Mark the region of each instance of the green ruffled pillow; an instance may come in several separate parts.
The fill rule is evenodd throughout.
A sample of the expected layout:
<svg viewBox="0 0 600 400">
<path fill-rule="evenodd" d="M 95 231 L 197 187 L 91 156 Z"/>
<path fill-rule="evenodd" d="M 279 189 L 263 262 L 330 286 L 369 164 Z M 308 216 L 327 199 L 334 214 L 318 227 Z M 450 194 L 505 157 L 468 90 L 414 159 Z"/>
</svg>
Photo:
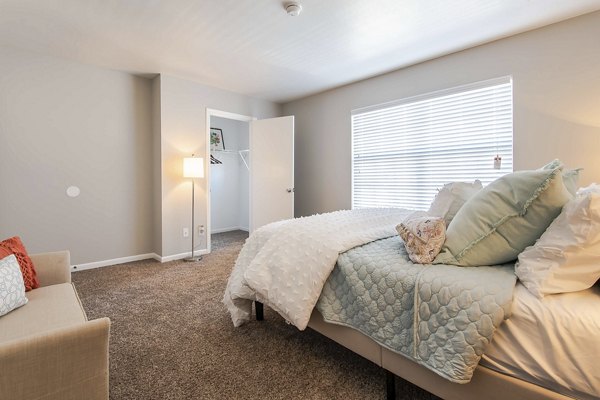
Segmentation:
<svg viewBox="0 0 600 400">
<path fill-rule="evenodd" d="M 434 260 L 433 264 L 449 264 L 463 266 L 497 265 L 513 261 L 528 246 L 533 245 L 550 224 L 560 213 L 563 207 L 572 197 L 563 182 L 562 165 L 551 169 L 544 169 L 529 171 L 519 171 L 504 176 L 489 184 L 468 200 L 458 212 L 448 227 L 446 234 L 446 241 L 440 253 Z"/>
<path fill-rule="evenodd" d="M 579 175 L 582 170 L 582 168 L 569 169 L 565 168 L 563 163 L 558 159 L 554 159 L 554 160 L 542 167 L 541 169 L 554 169 L 559 167 L 563 167 L 562 174 L 563 179 L 563 183 L 572 196 L 575 196 L 578 188 Z"/>
</svg>

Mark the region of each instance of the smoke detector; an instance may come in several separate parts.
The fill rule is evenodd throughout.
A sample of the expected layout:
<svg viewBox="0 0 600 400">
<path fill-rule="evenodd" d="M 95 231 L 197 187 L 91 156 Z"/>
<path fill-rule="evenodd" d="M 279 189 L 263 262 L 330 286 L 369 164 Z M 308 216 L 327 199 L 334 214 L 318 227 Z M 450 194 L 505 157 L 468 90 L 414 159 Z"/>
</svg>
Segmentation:
<svg viewBox="0 0 600 400">
<path fill-rule="evenodd" d="M 288 3 L 284 6 L 286 11 L 289 16 L 297 16 L 301 13 L 302 9 L 302 7 L 299 3 L 293 2 L 292 3 Z"/>
</svg>

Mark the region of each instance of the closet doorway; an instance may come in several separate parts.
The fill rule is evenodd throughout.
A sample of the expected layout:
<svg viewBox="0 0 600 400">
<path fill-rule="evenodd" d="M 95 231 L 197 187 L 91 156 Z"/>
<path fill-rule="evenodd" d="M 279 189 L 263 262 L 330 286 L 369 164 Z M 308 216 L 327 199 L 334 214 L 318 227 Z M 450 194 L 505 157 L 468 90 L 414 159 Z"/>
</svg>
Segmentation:
<svg viewBox="0 0 600 400">
<path fill-rule="evenodd" d="M 211 234 L 240 230 L 249 231 L 250 225 L 250 167 L 249 160 L 250 156 L 249 145 L 250 127 L 249 122 L 254 119 L 252 117 L 213 110 L 206 115 L 209 126 L 208 148 L 210 152 L 209 161 L 209 192 L 210 200 L 207 244 L 210 251 Z"/>
<path fill-rule="evenodd" d="M 290 116 L 258 120 L 254 117 L 210 109 L 206 109 L 207 152 L 206 157 L 210 161 L 207 176 L 209 191 L 207 206 L 207 250 L 211 252 L 211 234 L 237 230 L 253 231 L 269 223 L 294 217 L 294 117 Z"/>
</svg>

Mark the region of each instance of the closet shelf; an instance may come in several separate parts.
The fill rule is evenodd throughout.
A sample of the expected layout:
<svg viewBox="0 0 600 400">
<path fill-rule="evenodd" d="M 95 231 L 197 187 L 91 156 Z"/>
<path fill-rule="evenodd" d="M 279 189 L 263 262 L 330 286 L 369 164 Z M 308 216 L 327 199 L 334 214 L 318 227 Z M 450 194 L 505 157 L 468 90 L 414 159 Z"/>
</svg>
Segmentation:
<svg viewBox="0 0 600 400">
<path fill-rule="evenodd" d="M 248 149 L 245 149 L 241 150 L 211 150 L 211 154 L 215 153 L 232 154 L 238 154 L 242 160 L 248 170 L 249 170 L 249 165 L 246 159 L 243 154 L 245 153 L 249 153 L 251 151 Z"/>
</svg>

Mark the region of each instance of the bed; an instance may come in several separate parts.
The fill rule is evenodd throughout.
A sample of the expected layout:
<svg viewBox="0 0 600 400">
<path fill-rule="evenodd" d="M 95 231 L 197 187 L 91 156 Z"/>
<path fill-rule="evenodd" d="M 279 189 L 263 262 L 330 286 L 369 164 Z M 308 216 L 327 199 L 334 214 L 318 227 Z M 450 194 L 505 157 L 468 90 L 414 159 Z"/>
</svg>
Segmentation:
<svg viewBox="0 0 600 400">
<path fill-rule="evenodd" d="M 600 394 L 600 375 L 597 364 L 600 359 L 600 287 L 596 286 L 582 291 L 548 296 L 541 300 L 532 295 L 520 282 L 515 288 L 512 315 L 495 334 L 493 341 L 480 362 L 481 366 L 549 389 L 558 393 L 580 399 L 598 398 Z M 551 352 L 543 350 L 551 348 Z"/>
<path fill-rule="evenodd" d="M 494 339 L 482 358 L 470 383 L 465 385 L 452 383 L 402 356 L 381 346 L 355 329 L 326 323 L 318 310 L 313 313 L 309 327 L 357 353 L 389 371 L 438 396 L 448 399 L 504 399 L 508 398 L 531 399 L 597 399 L 600 392 L 600 375 L 596 364 L 600 357 L 600 347 L 598 337 L 600 330 L 600 309 L 596 305 L 600 304 L 600 287 L 595 287 L 581 292 L 554 296 L 548 301 L 542 301 L 534 297 L 520 283 L 516 285 L 512 316 L 495 333 Z M 395 398 L 392 391 L 388 391 L 389 398 Z M 552 345 L 553 352 L 543 351 Z M 565 336 L 577 340 L 564 340 Z"/>
<path fill-rule="evenodd" d="M 498 263 L 477 263 L 473 252 L 467 254 L 474 269 L 460 267 L 462 260 L 450 253 L 453 263 L 412 264 L 408 242 L 399 238 L 394 227 L 397 222 L 412 219 L 411 211 L 395 209 L 378 209 L 343 211 L 271 224 L 253 233 L 243 247 L 229 280 L 224 299 L 236 327 L 251 319 L 253 302 L 257 318 L 261 320 L 263 302 L 299 329 L 311 328 L 382 367 L 387 373 L 388 398 L 394 398 L 394 375 L 399 376 L 445 399 L 499 399 L 512 398 L 535 399 L 600 399 L 600 374 L 594 364 L 600 355 L 600 312 L 596 311 L 600 301 L 600 292 L 597 287 L 539 299 L 517 281 L 513 260 L 538 239 L 542 241 L 546 230 L 572 196 L 564 189 L 558 167 L 551 171 L 531 171 L 538 181 L 533 189 L 526 188 L 524 200 L 514 201 L 516 183 L 502 188 L 502 193 L 509 193 L 508 206 L 523 207 L 501 221 L 531 215 L 538 220 L 509 228 L 503 233 L 495 221 L 490 232 L 504 237 L 509 245 Z M 552 203 L 557 199 L 545 225 L 539 223 L 540 208 L 527 210 L 544 192 Z M 528 245 L 514 246 L 514 231 L 520 234 L 530 228 Z M 482 238 L 497 246 L 498 240 L 487 233 Z M 489 202 L 484 201 L 485 213 L 490 214 Z M 480 223 L 480 219 L 469 216 L 465 220 Z"/>
<path fill-rule="evenodd" d="M 597 399 L 600 392 L 600 381 L 596 365 L 600 355 L 598 336 L 600 329 L 600 309 L 593 306 L 600 303 L 600 287 L 595 287 L 582 292 L 556 296 L 548 302 L 543 302 L 533 296 L 519 283 L 516 287 L 512 317 L 495 333 L 494 340 L 483 356 L 470 383 L 462 385 L 450 382 L 430 370 L 416 364 L 405 357 L 386 348 L 355 329 L 325 322 L 318 310 L 313 311 L 308 327 L 331 339 L 385 369 L 387 374 L 387 399 L 395 399 L 394 374 L 436 395 L 446 399 L 532 399 Z M 263 303 L 256 303 L 256 319 L 263 320 Z M 543 351 L 542 347 L 561 343 L 552 353 Z M 578 338 L 578 341 L 564 341 L 566 335 Z"/>
</svg>

